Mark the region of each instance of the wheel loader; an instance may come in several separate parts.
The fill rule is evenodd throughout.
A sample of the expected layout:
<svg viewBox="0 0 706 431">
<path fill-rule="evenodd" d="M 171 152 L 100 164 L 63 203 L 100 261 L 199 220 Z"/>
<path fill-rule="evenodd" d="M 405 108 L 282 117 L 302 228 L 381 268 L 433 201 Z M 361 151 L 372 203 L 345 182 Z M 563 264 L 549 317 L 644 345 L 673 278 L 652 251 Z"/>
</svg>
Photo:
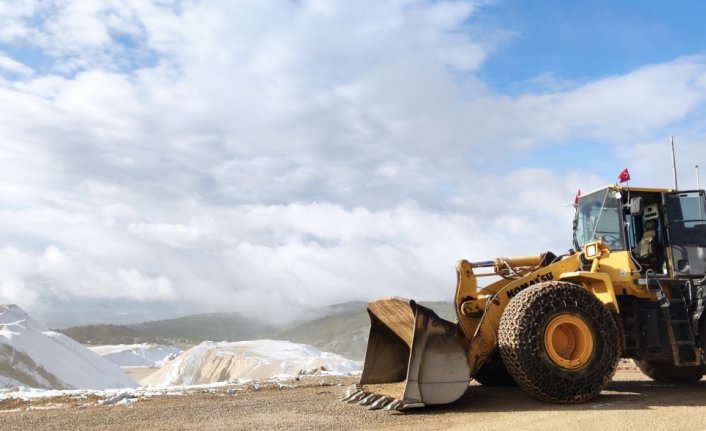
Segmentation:
<svg viewBox="0 0 706 431">
<path fill-rule="evenodd" d="M 657 381 L 676 383 L 697 382 L 705 373 L 706 319 L 703 315 L 706 298 L 706 209 L 703 190 L 683 191 L 611 185 L 578 198 L 573 226 L 573 248 L 559 257 L 549 251 L 538 255 L 503 258 L 479 262 L 459 261 L 456 266 L 457 284 L 453 303 L 457 319 L 453 323 L 439 318 L 433 311 L 409 299 L 382 298 L 367 304 L 371 325 L 361 381 L 347 389 L 341 400 L 377 409 L 400 410 L 454 402 L 463 395 L 472 379 L 489 386 L 517 385 L 535 399 L 558 403 L 581 403 L 596 397 L 611 379 L 621 358 L 631 358 L 643 373 Z M 485 276 L 489 283 L 481 288 L 477 281 Z"/>
</svg>

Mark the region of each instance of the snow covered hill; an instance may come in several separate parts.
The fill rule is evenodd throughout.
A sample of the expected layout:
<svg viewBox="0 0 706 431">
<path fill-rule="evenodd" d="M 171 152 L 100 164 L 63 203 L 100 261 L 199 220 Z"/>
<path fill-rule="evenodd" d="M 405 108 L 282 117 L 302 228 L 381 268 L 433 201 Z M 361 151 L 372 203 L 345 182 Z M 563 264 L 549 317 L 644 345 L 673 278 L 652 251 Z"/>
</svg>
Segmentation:
<svg viewBox="0 0 706 431">
<path fill-rule="evenodd" d="M 361 370 L 361 365 L 336 354 L 322 352 L 314 347 L 285 341 L 267 340 L 256 340 L 254 341 L 228 342 L 217 343 L 206 341 L 186 351 L 162 368 L 140 382 L 143 386 L 154 387 L 165 387 L 169 386 L 203 384 L 226 381 L 268 379 L 274 377 L 296 376 L 302 373 L 307 373 L 317 370 L 324 373 L 339 374 L 350 374 Z"/>
<path fill-rule="evenodd" d="M 115 345 L 89 346 L 89 349 L 115 364 L 121 367 L 144 367 L 161 368 L 184 351 L 178 347 L 147 343 L 145 344 L 139 344 L 125 345 L 127 344 Z"/>
<path fill-rule="evenodd" d="M 62 334 L 45 330 L 17 305 L 0 305 L 0 388 L 27 387 L 50 389 L 92 389 L 125 388 L 138 386 L 119 367 Z"/>
</svg>

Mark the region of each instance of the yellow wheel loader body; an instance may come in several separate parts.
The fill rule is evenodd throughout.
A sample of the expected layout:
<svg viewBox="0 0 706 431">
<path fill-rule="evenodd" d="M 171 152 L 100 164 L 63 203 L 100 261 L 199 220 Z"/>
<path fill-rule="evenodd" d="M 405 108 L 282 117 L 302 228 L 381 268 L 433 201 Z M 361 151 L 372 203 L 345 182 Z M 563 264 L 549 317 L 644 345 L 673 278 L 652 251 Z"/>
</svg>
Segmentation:
<svg viewBox="0 0 706 431">
<path fill-rule="evenodd" d="M 457 284 L 454 299 L 456 322 L 449 322 L 411 300 L 384 298 L 368 303 L 371 327 L 361 381 L 347 390 L 343 399 L 370 407 L 398 410 L 453 402 L 462 396 L 475 375 L 482 384 L 513 380 L 535 398 L 560 403 L 585 401 L 597 395 L 611 379 L 620 357 L 633 358 L 647 375 L 660 381 L 689 382 L 706 373 L 703 356 L 706 346 L 706 257 L 706 205 L 703 191 L 677 192 L 666 189 L 608 187 L 580 197 L 574 222 L 574 251 L 558 258 L 551 253 L 472 262 L 461 260 L 456 264 Z M 479 288 L 478 280 L 483 277 L 495 277 L 491 283 Z M 490 373 L 506 374 L 495 379 Z"/>
</svg>

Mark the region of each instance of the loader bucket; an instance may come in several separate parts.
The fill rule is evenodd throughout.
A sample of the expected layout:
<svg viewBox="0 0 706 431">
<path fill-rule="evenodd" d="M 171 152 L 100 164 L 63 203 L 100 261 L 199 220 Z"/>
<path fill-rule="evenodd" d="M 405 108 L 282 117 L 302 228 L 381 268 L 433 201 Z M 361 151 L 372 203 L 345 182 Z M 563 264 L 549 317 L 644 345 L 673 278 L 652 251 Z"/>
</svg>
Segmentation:
<svg viewBox="0 0 706 431">
<path fill-rule="evenodd" d="M 341 400 L 366 405 L 371 409 L 384 408 L 391 410 L 401 410 L 428 405 L 450 403 L 461 397 L 468 388 L 470 377 L 470 369 L 465 351 L 459 341 L 456 325 L 438 317 L 433 311 L 410 300 L 398 298 L 386 298 L 370 302 L 368 306 L 371 326 L 366 355 L 360 382 L 348 388 Z"/>
</svg>

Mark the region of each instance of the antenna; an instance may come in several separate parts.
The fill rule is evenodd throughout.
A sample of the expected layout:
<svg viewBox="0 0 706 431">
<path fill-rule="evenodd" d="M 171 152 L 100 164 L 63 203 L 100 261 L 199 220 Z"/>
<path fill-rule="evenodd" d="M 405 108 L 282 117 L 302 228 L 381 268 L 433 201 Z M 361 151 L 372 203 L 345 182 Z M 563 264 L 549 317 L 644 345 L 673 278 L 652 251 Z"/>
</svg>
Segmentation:
<svg viewBox="0 0 706 431">
<path fill-rule="evenodd" d="M 699 164 L 695 165 L 696 176 L 697 190 L 701 190 L 700 181 L 699 168 Z"/>
<path fill-rule="evenodd" d="M 677 177 L 677 173 L 675 157 L 674 143 L 673 136 L 670 136 L 671 147 L 672 155 L 673 168 L 673 172 L 674 190 L 676 191 L 678 190 Z"/>
</svg>

